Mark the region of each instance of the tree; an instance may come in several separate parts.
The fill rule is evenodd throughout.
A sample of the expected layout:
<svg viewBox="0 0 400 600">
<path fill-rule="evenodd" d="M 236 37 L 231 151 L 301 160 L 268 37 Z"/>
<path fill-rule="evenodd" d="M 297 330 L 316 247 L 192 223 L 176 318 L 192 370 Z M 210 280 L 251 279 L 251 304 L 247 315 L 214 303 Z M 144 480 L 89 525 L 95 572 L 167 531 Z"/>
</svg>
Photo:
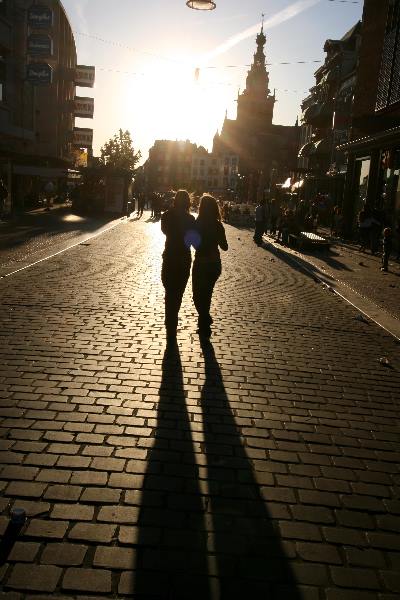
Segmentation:
<svg viewBox="0 0 400 600">
<path fill-rule="evenodd" d="M 140 151 L 135 153 L 130 132 L 120 129 L 118 134 L 115 134 L 101 149 L 100 163 L 104 165 L 111 166 L 115 168 L 120 168 L 132 171 L 134 171 L 135 166 L 141 157 Z"/>
</svg>

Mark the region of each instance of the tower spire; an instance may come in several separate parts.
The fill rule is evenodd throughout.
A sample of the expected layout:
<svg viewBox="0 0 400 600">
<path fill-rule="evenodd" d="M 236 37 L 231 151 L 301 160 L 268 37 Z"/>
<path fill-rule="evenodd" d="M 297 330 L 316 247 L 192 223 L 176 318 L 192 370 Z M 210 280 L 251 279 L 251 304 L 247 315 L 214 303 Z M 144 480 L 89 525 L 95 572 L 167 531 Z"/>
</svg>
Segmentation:
<svg viewBox="0 0 400 600">
<path fill-rule="evenodd" d="M 264 33 L 264 21 L 265 15 L 266 14 L 262 13 L 262 18 L 261 25 L 262 23 L 261 28 L 261 32 Z"/>
</svg>

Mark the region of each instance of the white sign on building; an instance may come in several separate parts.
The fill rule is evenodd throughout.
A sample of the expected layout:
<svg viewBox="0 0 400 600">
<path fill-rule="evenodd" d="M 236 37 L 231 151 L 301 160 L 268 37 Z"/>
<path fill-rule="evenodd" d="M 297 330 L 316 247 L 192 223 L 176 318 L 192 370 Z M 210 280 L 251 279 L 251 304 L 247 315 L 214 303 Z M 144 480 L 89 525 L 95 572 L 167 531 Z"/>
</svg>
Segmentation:
<svg viewBox="0 0 400 600">
<path fill-rule="evenodd" d="M 89 97 L 78 97 L 76 96 L 74 100 L 74 113 L 76 117 L 85 118 L 93 118 L 94 112 L 94 99 Z"/>
<path fill-rule="evenodd" d="M 88 128 L 84 128 L 74 127 L 73 144 L 81 148 L 88 148 L 92 147 L 93 143 L 93 129 Z"/>
<path fill-rule="evenodd" d="M 95 80 L 95 67 L 93 66 L 77 65 L 75 72 L 75 85 L 82 87 L 93 87 Z"/>
</svg>

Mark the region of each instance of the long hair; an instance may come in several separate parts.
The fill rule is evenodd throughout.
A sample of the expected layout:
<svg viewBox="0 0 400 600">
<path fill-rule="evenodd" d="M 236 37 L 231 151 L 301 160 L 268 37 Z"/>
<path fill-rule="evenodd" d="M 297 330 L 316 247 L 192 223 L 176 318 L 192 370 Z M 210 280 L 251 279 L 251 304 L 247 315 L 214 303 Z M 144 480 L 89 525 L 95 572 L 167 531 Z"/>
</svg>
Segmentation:
<svg viewBox="0 0 400 600">
<path fill-rule="evenodd" d="M 201 198 L 199 208 L 198 217 L 200 221 L 208 223 L 212 223 L 217 221 L 221 221 L 221 216 L 219 207 L 217 201 L 212 195 L 204 194 Z"/>
<path fill-rule="evenodd" d="M 179 211 L 184 212 L 189 212 L 190 208 L 191 201 L 190 194 L 186 191 L 188 190 L 181 189 L 176 192 L 173 204 L 175 208 Z"/>
</svg>

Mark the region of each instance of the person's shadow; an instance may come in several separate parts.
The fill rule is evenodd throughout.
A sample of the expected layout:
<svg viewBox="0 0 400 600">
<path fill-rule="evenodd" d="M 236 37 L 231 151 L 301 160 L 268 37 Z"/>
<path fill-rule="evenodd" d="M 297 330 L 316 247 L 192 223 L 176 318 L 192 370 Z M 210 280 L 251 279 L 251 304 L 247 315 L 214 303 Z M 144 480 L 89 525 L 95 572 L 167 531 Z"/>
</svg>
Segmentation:
<svg viewBox="0 0 400 600">
<path fill-rule="evenodd" d="M 216 358 L 213 346 L 209 341 L 201 340 L 205 366 L 205 381 L 201 395 L 204 430 L 204 449 L 207 461 L 207 475 L 209 500 L 207 510 L 207 527 L 209 539 L 208 552 L 212 551 L 214 570 L 217 576 L 218 599 L 227 600 L 249 598 L 258 598 L 280 600 L 300 600 L 301 596 L 287 556 L 292 550 L 288 545 L 285 549 L 280 540 L 279 533 L 261 493 L 262 484 L 272 483 L 263 478 L 272 479 L 269 473 L 261 472 L 259 483 L 250 460 L 246 453 L 242 438 L 227 396 L 220 367 Z"/>
<path fill-rule="evenodd" d="M 177 345 L 166 349 L 163 360 L 155 440 L 149 454 L 138 523 L 139 527 L 136 556 L 131 588 L 135 599 L 170 600 L 236 600 L 261 598 L 279 600 L 300 600 L 300 595 L 283 546 L 261 494 L 251 462 L 247 456 L 226 393 L 220 368 L 211 343 L 203 340 L 201 344 L 205 363 L 205 378 L 199 401 L 185 400 L 181 361 Z"/>
<path fill-rule="evenodd" d="M 190 420 L 184 392 L 181 361 L 178 346 L 174 344 L 166 347 L 162 363 L 162 379 L 160 385 L 155 439 L 149 454 L 140 507 L 136 556 L 130 588 L 134 594 L 134 598 L 158 600 L 186 600 L 190 598 L 210 599 L 207 558 L 207 539 L 204 522 L 207 498 L 200 484 L 201 449 L 198 443 L 193 441 L 192 431 L 198 424 Z"/>
</svg>

